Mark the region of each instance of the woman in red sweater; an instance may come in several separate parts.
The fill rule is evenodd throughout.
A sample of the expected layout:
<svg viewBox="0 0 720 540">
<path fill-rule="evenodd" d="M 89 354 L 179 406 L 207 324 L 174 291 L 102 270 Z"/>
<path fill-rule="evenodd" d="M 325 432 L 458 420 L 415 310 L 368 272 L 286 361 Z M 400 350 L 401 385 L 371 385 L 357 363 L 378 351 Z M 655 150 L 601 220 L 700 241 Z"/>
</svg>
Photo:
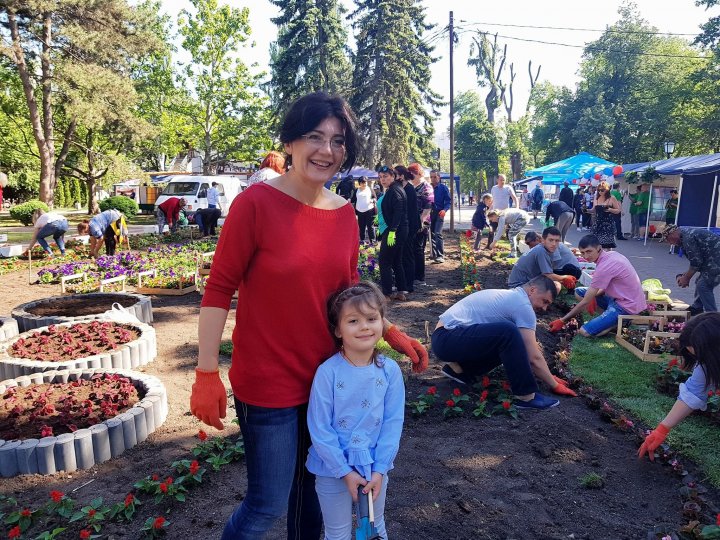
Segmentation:
<svg viewBox="0 0 720 540">
<path fill-rule="evenodd" d="M 312 474 L 303 467 L 310 443 L 306 420 L 307 406 L 314 373 L 320 362 L 337 352 L 326 319 L 326 300 L 334 292 L 358 281 L 357 267 L 359 235 L 353 207 L 346 201 L 323 187 L 339 170 L 349 170 L 354 164 L 358 146 L 353 112 L 342 98 L 316 92 L 296 100 L 285 117 L 279 134 L 291 167 L 286 174 L 251 186 L 234 200 L 222 230 L 201 307 L 199 321 L 199 358 L 191 398 L 191 412 L 204 423 L 222 430 L 227 404 L 226 390 L 217 370 L 219 345 L 234 291 L 238 290 L 232 361 L 229 376 L 246 451 L 248 490 L 243 502 L 227 522 L 222 539 L 260 539 L 287 510 L 288 539 L 319 539 L 322 519 Z M 419 344 L 385 321 L 385 337 L 392 347 L 412 358 L 416 372 L 427 367 L 427 351 Z"/>
</svg>

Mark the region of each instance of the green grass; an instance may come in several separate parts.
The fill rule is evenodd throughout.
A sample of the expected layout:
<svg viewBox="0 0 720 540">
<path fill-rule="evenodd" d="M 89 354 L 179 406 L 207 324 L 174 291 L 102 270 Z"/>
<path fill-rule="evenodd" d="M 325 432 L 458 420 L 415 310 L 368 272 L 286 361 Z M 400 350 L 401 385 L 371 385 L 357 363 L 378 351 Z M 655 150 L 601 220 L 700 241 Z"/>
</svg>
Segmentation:
<svg viewBox="0 0 720 540">
<path fill-rule="evenodd" d="M 573 340 L 570 367 L 574 374 L 581 376 L 592 386 L 606 393 L 615 403 L 652 428 L 662 420 L 675 402 L 674 398 L 657 392 L 654 382 L 658 364 L 641 361 L 616 343 L 613 338 L 591 339 L 578 336 Z M 708 480 L 716 487 L 720 487 L 720 429 L 706 418 L 698 416 L 688 417 L 668 435 L 668 443 L 682 455 L 694 461 L 707 476 Z"/>
</svg>

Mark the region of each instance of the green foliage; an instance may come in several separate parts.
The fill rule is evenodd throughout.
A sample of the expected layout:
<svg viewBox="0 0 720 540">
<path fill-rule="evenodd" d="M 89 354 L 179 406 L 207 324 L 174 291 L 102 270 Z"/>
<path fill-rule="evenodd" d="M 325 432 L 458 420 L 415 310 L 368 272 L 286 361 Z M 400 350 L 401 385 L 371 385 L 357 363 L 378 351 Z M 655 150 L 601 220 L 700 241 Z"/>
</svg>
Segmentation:
<svg viewBox="0 0 720 540">
<path fill-rule="evenodd" d="M 41 201 L 37 200 L 31 200 L 27 202 L 10 208 L 10 216 L 14 219 L 21 222 L 23 225 L 27 226 L 32 225 L 32 218 L 33 214 L 36 209 L 41 209 L 46 212 L 50 211 L 48 205 Z"/>
<path fill-rule="evenodd" d="M 115 209 L 128 216 L 136 215 L 139 210 L 138 204 L 133 200 L 124 196 L 114 196 L 102 200 L 99 204 L 101 211 L 105 211 L 111 209 Z"/>
<path fill-rule="evenodd" d="M 66 204 L 65 199 L 65 192 L 63 188 L 63 184 L 62 180 L 58 180 L 55 192 L 54 191 L 53 203 L 55 207 L 60 208 L 65 207 Z"/>
<path fill-rule="evenodd" d="M 63 207 L 68 207 L 72 206 L 73 202 L 71 191 L 71 180 L 67 178 L 62 184 L 64 202 Z"/>
<path fill-rule="evenodd" d="M 626 174 L 625 178 L 628 184 L 647 184 L 652 183 L 656 180 L 660 179 L 660 174 L 656 172 L 655 167 L 650 166 L 646 168 L 641 172 L 632 171 Z"/>
<path fill-rule="evenodd" d="M 650 362 L 643 362 L 621 347 L 610 338 L 601 339 L 576 336 L 573 341 L 570 365 L 573 373 L 584 378 L 586 382 L 606 394 L 618 405 L 649 426 L 654 428 L 664 417 L 674 404 L 675 399 L 657 392 L 655 385 L 656 365 Z M 689 417 L 671 431 L 668 441 L 673 448 L 694 461 L 701 467 L 715 486 L 720 486 L 720 433 L 707 418 L 697 417 Z"/>
<path fill-rule="evenodd" d="M 582 476 L 578 479 L 581 486 L 587 489 L 600 489 L 605 486 L 605 482 L 603 476 L 599 474 L 594 472 L 590 472 Z"/>
<path fill-rule="evenodd" d="M 80 181 L 77 177 L 73 177 L 70 183 L 70 196 L 69 205 L 74 205 L 76 202 L 82 204 L 82 200 L 81 185 Z"/>
</svg>

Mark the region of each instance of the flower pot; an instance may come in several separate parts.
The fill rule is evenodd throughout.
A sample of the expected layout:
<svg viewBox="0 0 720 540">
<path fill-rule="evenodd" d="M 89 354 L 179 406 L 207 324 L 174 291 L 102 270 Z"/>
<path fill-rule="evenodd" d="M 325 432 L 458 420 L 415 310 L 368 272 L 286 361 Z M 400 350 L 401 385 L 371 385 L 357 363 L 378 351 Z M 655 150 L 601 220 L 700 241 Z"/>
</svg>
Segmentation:
<svg viewBox="0 0 720 540">
<path fill-rule="evenodd" d="M 25 332 L 0 344 L 0 379 L 12 378 L 50 371 L 103 368 L 108 369 L 131 369 L 145 365 L 153 360 L 157 354 L 156 334 L 154 328 L 148 325 L 139 323 L 125 325 L 131 327 L 140 334 L 137 339 L 121 344 L 115 349 L 85 357 L 58 361 L 48 361 L 14 357 L 12 347 L 18 340 L 27 338 L 38 332 L 49 330 L 45 327 Z M 58 330 L 80 323 L 93 323 L 92 319 L 55 325 Z"/>
<path fill-rule="evenodd" d="M 117 374 L 128 378 L 143 397 L 135 405 L 124 412 L 88 428 L 69 433 L 35 439 L 0 441 L 0 477 L 11 477 L 21 474 L 52 474 L 59 471 L 71 472 L 79 468 L 88 468 L 119 455 L 144 440 L 164 422 L 168 414 L 167 395 L 164 385 L 158 378 L 129 370 L 95 369 L 91 370 L 74 370 L 48 371 L 41 374 L 40 384 L 58 384 L 70 380 L 91 379 L 93 375 L 102 373 Z M 31 384 L 27 376 L 0 381 L 0 396 L 4 395 L 8 388 L 19 386 L 25 387 Z"/>
<path fill-rule="evenodd" d="M 58 297 L 53 297 L 41 299 L 23 304 L 13 309 L 12 316 L 17 322 L 21 332 L 50 325 L 97 318 L 110 309 L 114 303 L 118 303 L 144 323 L 151 324 L 153 320 L 151 301 L 149 297 L 138 294 L 124 293 L 89 293 Z"/>
</svg>

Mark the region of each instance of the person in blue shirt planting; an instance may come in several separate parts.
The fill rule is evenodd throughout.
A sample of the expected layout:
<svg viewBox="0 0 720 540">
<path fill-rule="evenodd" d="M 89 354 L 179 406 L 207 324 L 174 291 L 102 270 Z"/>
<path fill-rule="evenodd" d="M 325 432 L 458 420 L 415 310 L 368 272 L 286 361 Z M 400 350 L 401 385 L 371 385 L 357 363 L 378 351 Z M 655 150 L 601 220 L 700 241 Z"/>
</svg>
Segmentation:
<svg viewBox="0 0 720 540">
<path fill-rule="evenodd" d="M 361 282 L 332 296 L 328 302 L 328 317 L 330 329 L 341 350 L 321 364 L 314 377 L 308 407 L 308 426 L 312 443 L 306 463 L 307 470 L 316 475 L 316 490 L 322 511 L 325 529 L 325 540 L 350 539 L 352 531 L 352 508 L 361 486 L 364 494 L 372 493 L 375 511 L 375 526 L 382 537 L 387 538 L 383 513 L 388 481 L 387 477 L 399 448 L 404 416 L 405 389 L 401 370 L 395 361 L 379 354 L 376 346 L 383 334 L 385 301 L 382 292 L 373 283 Z"/>
<path fill-rule="evenodd" d="M 662 443 L 673 428 L 696 410 L 706 410 L 709 396 L 720 387 L 720 312 L 709 312 L 692 318 L 685 325 L 679 337 L 680 350 L 684 360 L 684 369 L 693 371 L 690 378 L 679 386 L 679 395 L 671 410 L 652 432 L 648 435 L 638 451 L 638 457 L 642 458 L 647 453 L 650 460 L 654 462 L 654 452 Z"/>
</svg>

